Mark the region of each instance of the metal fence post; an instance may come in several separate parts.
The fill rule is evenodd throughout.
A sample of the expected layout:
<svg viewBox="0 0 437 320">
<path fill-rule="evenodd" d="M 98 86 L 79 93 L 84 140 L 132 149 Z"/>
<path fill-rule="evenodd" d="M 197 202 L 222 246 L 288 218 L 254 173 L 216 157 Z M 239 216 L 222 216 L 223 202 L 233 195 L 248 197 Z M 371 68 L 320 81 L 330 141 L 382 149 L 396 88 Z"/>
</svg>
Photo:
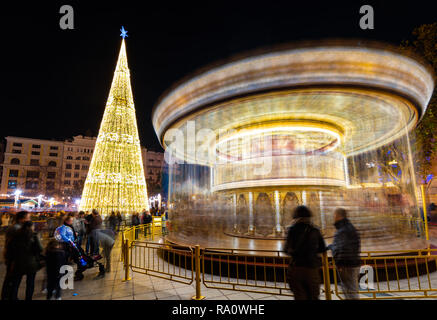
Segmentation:
<svg viewBox="0 0 437 320">
<path fill-rule="evenodd" d="M 124 250 L 124 245 L 125 239 L 124 230 L 122 233 L 121 246 L 121 250 L 120 261 L 123 261 L 125 253 Z"/>
<path fill-rule="evenodd" d="M 129 241 L 127 238 L 124 245 L 125 247 L 124 252 L 125 250 L 124 265 L 125 273 L 123 281 L 127 281 L 131 280 L 130 276 L 129 275 L 129 244 L 130 246 Z"/>
<path fill-rule="evenodd" d="M 197 245 L 195 247 L 195 264 L 196 280 L 196 295 L 192 297 L 192 300 L 203 300 L 205 297 L 201 295 L 201 282 L 200 253 L 200 247 L 201 246 Z"/>
<path fill-rule="evenodd" d="M 325 295 L 325 299 L 328 300 L 332 300 L 331 293 L 331 288 L 329 272 L 329 263 L 328 258 L 326 250 L 323 254 L 323 264 L 322 262 L 323 268 L 324 285 Z"/>
<path fill-rule="evenodd" d="M 424 214 L 425 230 L 426 240 L 429 241 L 428 223 L 427 212 L 425 194 L 425 187 L 423 183 L 421 186 L 422 203 L 423 213 Z"/>
</svg>

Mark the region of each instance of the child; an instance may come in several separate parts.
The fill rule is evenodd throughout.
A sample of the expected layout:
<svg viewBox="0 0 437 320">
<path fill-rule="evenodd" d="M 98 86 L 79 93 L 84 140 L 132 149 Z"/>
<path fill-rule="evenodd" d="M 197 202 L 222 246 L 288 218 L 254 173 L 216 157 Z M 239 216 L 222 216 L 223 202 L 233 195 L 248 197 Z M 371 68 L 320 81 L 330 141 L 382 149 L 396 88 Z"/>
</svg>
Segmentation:
<svg viewBox="0 0 437 320">
<path fill-rule="evenodd" d="M 47 300 L 52 299 L 53 291 L 56 290 L 55 296 L 56 300 L 61 300 L 61 296 L 60 279 L 61 278 L 60 269 L 62 266 L 66 264 L 66 255 L 62 243 L 58 241 L 53 239 L 48 244 L 46 250 L 46 261 L 47 283 Z"/>
</svg>

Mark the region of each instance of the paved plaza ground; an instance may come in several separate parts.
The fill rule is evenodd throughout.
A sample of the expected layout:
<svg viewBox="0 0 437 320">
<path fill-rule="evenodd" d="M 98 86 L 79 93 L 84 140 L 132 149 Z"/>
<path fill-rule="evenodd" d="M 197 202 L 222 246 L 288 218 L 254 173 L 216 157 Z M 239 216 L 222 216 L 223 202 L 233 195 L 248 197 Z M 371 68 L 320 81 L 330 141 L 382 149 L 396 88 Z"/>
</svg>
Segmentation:
<svg viewBox="0 0 437 320">
<path fill-rule="evenodd" d="M 195 286 L 194 282 L 189 285 L 134 272 L 131 272 L 131 280 L 126 282 L 122 281 L 124 276 L 122 263 L 120 261 L 121 248 L 120 241 L 117 241 L 112 253 L 112 258 L 113 264 L 111 272 L 106 274 L 103 279 L 94 279 L 98 272 L 97 268 L 91 269 L 84 272 L 85 278 L 81 281 L 75 281 L 73 290 L 63 290 L 62 295 L 62 300 L 186 300 L 191 299 L 195 292 Z M 229 290 L 206 288 L 202 283 L 201 288 L 202 295 L 208 300 L 291 300 L 294 298 L 287 296 L 276 295 L 265 293 L 254 293 Z M 34 297 L 35 300 L 44 300 L 46 295 L 41 292 L 45 269 L 37 273 Z M 430 227 L 431 243 L 437 246 L 437 227 Z M 432 272 L 430 280 L 434 287 L 437 288 L 437 272 Z M 19 293 L 19 299 L 24 299 L 25 282 L 23 278 Z M 0 281 L 3 282 L 5 271 L 5 266 L 3 261 L 0 266 Z M 393 294 L 380 294 L 377 296 L 392 299 L 397 299 L 398 294 Z M 411 288 L 418 288 L 417 278 L 409 280 Z M 400 283 L 401 288 L 406 288 L 408 284 L 406 280 L 401 280 Z M 0 240 L 1 250 L 1 257 L 3 257 L 3 235 Z M 426 275 L 421 277 L 421 283 L 427 282 Z M 372 294 L 364 294 L 360 298 L 368 298 Z M 428 299 L 437 298 L 437 291 Z M 394 287 L 398 284 L 391 280 L 390 286 Z M 334 294 L 332 297 L 333 301 L 340 299 Z M 403 295 L 414 295 L 414 293 L 403 293 Z M 380 289 L 383 289 L 387 284 L 381 285 Z M 323 292 L 320 299 L 325 299 Z"/>
</svg>

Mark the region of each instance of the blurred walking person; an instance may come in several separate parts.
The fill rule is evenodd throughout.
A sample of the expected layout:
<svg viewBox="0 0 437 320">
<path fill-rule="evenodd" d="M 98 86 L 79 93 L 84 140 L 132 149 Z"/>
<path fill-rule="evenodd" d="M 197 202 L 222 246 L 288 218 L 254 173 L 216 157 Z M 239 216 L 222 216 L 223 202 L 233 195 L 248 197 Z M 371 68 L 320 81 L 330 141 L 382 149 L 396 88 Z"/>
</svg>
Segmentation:
<svg viewBox="0 0 437 320">
<path fill-rule="evenodd" d="M 46 265 L 47 287 L 47 300 L 51 300 L 55 291 L 54 298 L 57 300 L 61 300 L 61 294 L 60 281 L 61 277 L 60 270 L 63 265 L 67 264 L 66 255 L 62 242 L 52 239 L 47 245 L 45 254 L 46 258 Z"/>
<path fill-rule="evenodd" d="M 103 220 L 102 219 L 99 213 L 96 209 L 92 209 L 92 217 L 89 223 L 89 229 L 90 231 L 89 235 L 90 237 L 91 255 L 99 255 L 99 247 L 98 230 L 102 229 Z"/>
<path fill-rule="evenodd" d="M 18 300 L 18 290 L 23 276 L 26 275 L 26 300 L 32 300 L 34 289 L 34 285 L 36 273 L 42 267 L 41 260 L 41 253 L 43 249 L 39 239 L 33 229 L 33 224 L 30 220 L 23 223 L 21 228 L 17 230 L 8 243 L 5 253 L 8 261 L 10 261 L 10 268 L 12 288 L 10 294 L 10 300 Z"/>
<path fill-rule="evenodd" d="M 11 300 L 12 284 L 12 272 L 11 274 L 12 266 L 12 261 L 7 257 L 8 252 L 7 251 L 8 245 L 11 240 L 15 234 L 22 226 L 26 221 L 30 221 L 30 214 L 25 211 L 21 211 L 15 214 L 15 223 L 13 224 L 9 220 L 8 227 L 6 230 L 5 236 L 4 255 L 4 259 L 6 266 L 6 273 L 3 284 L 2 289 L 2 300 Z M 12 218 L 12 214 L 10 218 Z"/>
<path fill-rule="evenodd" d="M 147 239 L 147 237 L 150 233 L 151 236 L 151 227 L 153 219 L 149 211 L 145 210 L 143 213 L 142 219 L 142 223 L 145 224 L 144 229 L 144 235 Z"/>
<path fill-rule="evenodd" d="M 99 239 L 100 245 L 102 248 L 102 252 L 105 259 L 106 264 L 105 265 L 105 272 L 110 272 L 111 270 L 111 254 L 115 241 L 115 232 L 114 232 L 110 229 L 102 229 L 100 230 L 99 231 Z"/>
<path fill-rule="evenodd" d="M 88 214 L 88 211 L 85 215 L 85 217 L 84 221 L 85 227 L 86 242 L 85 251 L 88 256 L 90 252 L 91 243 L 91 240 L 90 235 L 91 231 L 90 227 L 90 223 L 92 219 L 92 214 Z"/>
<path fill-rule="evenodd" d="M 109 228 L 114 232 L 116 232 L 117 222 L 117 218 L 114 211 L 112 211 L 108 219 L 109 224 Z"/>
<path fill-rule="evenodd" d="M 77 240 L 76 242 L 77 246 L 81 247 L 82 243 L 84 237 L 86 232 L 85 228 L 85 224 L 84 220 L 85 220 L 83 211 L 78 212 L 80 213 L 76 213 L 74 214 L 73 227 L 74 229 L 77 234 Z"/>
<path fill-rule="evenodd" d="M 293 216 L 294 220 L 294 224 L 289 227 L 286 242 L 283 250 L 290 255 L 290 264 L 288 268 L 287 279 L 291 290 L 294 294 L 295 300 L 319 300 L 321 279 L 320 274 L 321 261 L 319 254 L 326 251 L 326 247 L 325 242 L 320 232 L 316 227 L 312 225 L 311 220 L 312 212 L 305 206 L 298 206 L 294 211 Z"/>
<path fill-rule="evenodd" d="M 346 299 L 351 300 L 359 300 L 358 290 L 359 292 L 359 274 L 361 262 L 360 257 L 360 252 L 361 248 L 360 237 L 357 231 L 350 221 L 347 217 L 347 212 L 344 208 L 339 208 L 334 211 L 334 225 L 336 229 L 333 243 L 327 247 L 332 251 L 333 258 L 340 278 Z"/>
<path fill-rule="evenodd" d="M 57 226 L 57 222 L 56 218 L 51 215 L 50 215 L 47 220 L 47 226 L 49 237 L 53 237 L 54 232 Z"/>
<path fill-rule="evenodd" d="M 140 225 L 140 221 L 139 214 L 135 212 L 132 215 L 131 222 L 133 227 L 135 227 L 135 240 L 137 240 L 138 239 L 139 229 L 140 228 L 136 227 Z"/>
<path fill-rule="evenodd" d="M 118 210 L 117 215 L 117 232 L 121 231 L 120 230 L 123 219 L 121 214 Z"/>
</svg>

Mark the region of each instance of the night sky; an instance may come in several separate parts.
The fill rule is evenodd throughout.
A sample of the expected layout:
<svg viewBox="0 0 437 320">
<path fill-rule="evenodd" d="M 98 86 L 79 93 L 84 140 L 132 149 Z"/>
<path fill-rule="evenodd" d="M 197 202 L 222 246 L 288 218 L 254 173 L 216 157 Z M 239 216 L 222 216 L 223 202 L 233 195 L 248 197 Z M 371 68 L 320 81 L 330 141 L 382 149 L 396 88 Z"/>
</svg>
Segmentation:
<svg viewBox="0 0 437 320">
<path fill-rule="evenodd" d="M 35 138 L 60 139 L 88 133 L 97 134 L 109 91 L 121 41 L 119 28 L 123 25 L 128 32 L 127 50 L 141 143 L 152 150 L 162 151 L 151 123 L 151 110 L 163 93 L 176 82 L 199 69 L 217 61 L 223 61 L 244 52 L 300 40 L 334 38 L 358 38 L 380 40 L 398 45 L 402 39 L 410 38 L 412 29 L 420 24 L 437 22 L 437 14 L 430 1 L 411 1 L 408 5 L 395 2 L 350 1 L 343 3 L 332 1 L 287 1 L 279 2 L 229 1 L 177 2 L 157 1 L 162 6 L 152 5 L 147 1 L 118 1 L 111 4 L 107 1 L 65 1 L 60 2 L 54 1 L 33 1 L 29 3 L 2 4 L 0 8 L 2 37 L 0 102 L 1 107 L 0 138 L 10 135 Z M 359 8 L 364 4 L 371 4 L 375 12 L 375 30 L 361 30 L 359 26 Z M 74 30 L 61 30 L 59 26 L 59 9 L 64 3 L 74 7 Z"/>
</svg>

